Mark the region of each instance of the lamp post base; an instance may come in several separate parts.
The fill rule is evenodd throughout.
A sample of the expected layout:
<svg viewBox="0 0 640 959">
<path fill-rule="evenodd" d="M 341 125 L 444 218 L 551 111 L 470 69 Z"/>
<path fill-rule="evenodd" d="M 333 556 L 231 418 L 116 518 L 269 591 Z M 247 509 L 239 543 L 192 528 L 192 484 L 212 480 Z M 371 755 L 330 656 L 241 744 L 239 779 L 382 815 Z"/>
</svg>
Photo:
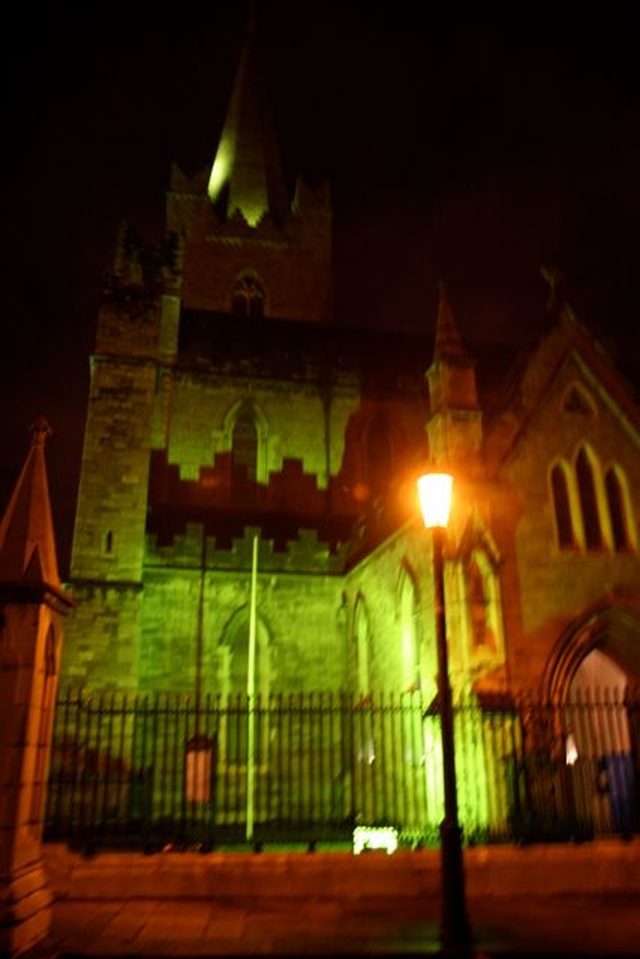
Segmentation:
<svg viewBox="0 0 640 959">
<path fill-rule="evenodd" d="M 462 832 L 458 825 L 450 824 L 445 818 L 440 827 L 442 898 L 442 915 L 440 929 L 440 939 L 442 946 L 442 955 L 474 955 L 473 939 L 466 906 L 464 869 L 462 849 Z"/>
</svg>

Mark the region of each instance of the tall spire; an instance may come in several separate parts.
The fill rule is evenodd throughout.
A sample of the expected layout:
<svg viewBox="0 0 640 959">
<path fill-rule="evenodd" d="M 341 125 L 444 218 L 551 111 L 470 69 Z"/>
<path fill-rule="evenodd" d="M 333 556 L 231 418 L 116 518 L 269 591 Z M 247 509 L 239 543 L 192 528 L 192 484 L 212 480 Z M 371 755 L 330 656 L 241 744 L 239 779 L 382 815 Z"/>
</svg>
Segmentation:
<svg viewBox="0 0 640 959">
<path fill-rule="evenodd" d="M 260 69 L 255 4 L 251 3 L 245 37 L 231 97 L 208 185 L 209 198 L 227 217 L 231 217 L 238 209 L 250 226 L 256 226 L 267 212 L 279 221 L 287 214 L 289 207 L 279 152 L 264 93 L 264 81 Z"/>
<path fill-rule="evenodd" d="M 467 355 L 460 336 L 443 280 L 438 282 L 438 303 L 435 334 L 434 359 L 454 360 L 466 359 Z"/>
<path fill-rule="evenodd" d="M 25 580 L 47 584 L 56 589 L 61 588 L 57 561 L 45 458 L 45 441 L 51 430 L 46 420 L 40 416 L 31 427 L 31 446 L 0 525 L 0 580 L 17 582 Z"/>
</svg>

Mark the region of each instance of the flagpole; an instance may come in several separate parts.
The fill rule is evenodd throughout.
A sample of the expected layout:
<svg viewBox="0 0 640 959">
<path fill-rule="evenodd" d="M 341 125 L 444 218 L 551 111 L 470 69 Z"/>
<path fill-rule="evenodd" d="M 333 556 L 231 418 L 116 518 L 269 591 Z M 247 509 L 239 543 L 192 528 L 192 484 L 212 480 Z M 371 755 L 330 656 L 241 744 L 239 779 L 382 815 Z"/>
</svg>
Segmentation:
<svg viewBox="0 0 640 959">
<path fill-rule="evenodd" d="M 247 677 L 247 706 L 248 710 L 247 719 L 247 783 L 246 806 L 246 841 L 251 842 L 253 838 L 254 826 L 255 782 L 255 676 L 256 654 L 256 604 L 257 582 L 258 534 L 255 533 L 253 539 L 251 584 L 249 628 L 248 668 Z"/>
</svg>

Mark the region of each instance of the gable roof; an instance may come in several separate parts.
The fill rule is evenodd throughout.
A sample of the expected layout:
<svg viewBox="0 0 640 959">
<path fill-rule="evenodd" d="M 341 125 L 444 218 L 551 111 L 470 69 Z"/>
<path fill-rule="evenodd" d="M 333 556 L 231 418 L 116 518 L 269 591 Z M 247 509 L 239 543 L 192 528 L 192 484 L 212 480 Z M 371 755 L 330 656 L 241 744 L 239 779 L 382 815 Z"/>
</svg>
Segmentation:
<svg viewBox="0 0 640 959">
<path fill-rule="evenodd" d="M 640 411 L 633 390 L 603 347 L 576 318 L 571 309 L 564 303 L 553 323 L 534 348 L 520 354 L 513 366 L 503 386 L 502 401 L 485 420 L 485 439 L 487 458 L 495 465 L 505 460 L 518 444 L 532 418 L 563 368 L 570 362 L 577 366 L 586 380 L 603 392 L 607 405 L 614 405 L 618 408 L 623 426 L 634 433 L 640 434 Z"/>
</svg>

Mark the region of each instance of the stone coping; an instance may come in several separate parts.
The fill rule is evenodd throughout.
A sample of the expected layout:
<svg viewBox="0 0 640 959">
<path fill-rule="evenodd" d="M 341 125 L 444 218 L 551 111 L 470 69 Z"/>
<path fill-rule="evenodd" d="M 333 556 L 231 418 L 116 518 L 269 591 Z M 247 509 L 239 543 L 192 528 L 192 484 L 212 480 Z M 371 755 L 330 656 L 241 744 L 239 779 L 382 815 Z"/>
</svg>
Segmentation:
<svg viewBox="0 0 640 959">
<path fill-rule="evenodd" d="M 150 855 L 131 852 L 104 852 L 88 857 L 57 844 L 45 844 L 43 858 L 54 896 L 77 899 L 189 898 L 248 899 L 342 896 L 358 899 L 437 895 L 440 888 L 440 855 L 438 850 L 402 851 L 390 855 L 377 851 L 355 856 L 348 852 L 319 851 L 311 852 L 161 852 Z M 613 895 L 640 896 L 640 839 L 625 842 L 618 840 L 573 844 L 475 847 L 464 851 L 466 885 L 468 896 L 497 896 L 517 894 L 527 896 L 574 895 Z"/>
</svg>

